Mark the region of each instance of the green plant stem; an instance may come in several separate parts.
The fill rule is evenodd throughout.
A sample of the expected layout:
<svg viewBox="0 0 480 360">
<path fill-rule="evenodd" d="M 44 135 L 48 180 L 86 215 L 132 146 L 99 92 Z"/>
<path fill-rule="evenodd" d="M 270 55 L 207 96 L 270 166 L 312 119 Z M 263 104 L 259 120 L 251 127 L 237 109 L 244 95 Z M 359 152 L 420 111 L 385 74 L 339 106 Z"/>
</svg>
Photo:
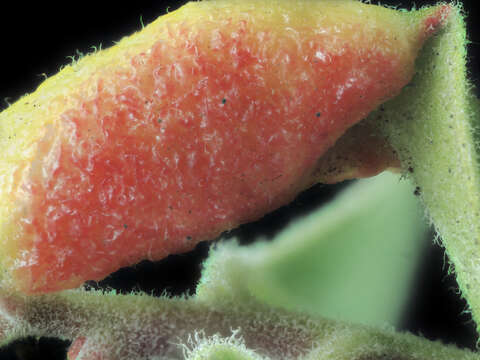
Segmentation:
<svg viewBox="0 0 480 360">
<path fill-rule="evenodd" d="M 252 299 L 244 299 L 243 303 L 209 304 L 197 298 L 156 298 L 141 294 L 121 295 L 91 291 L 76 290 L 49 295 L 30 297 L 13 294 L 1 294 L 0 318 L 7 319 L 13 325 L 6 335 L 9 341 L 26 334 L 37 336 L 53 336 L 70 339 L 85 337 L 92 348 L 92 353 L 102 353 L 105 359 L 147 359 L 155 356 L 173 359 L 183 359 L 183 344 L 196 345 L 195 338 L 207 340 L 214 346 L 216 335 L 219 345 L 225 345 L 225 339 L 235 337 L 250 349 L 250 355 L 239 346 L 229 348 L 240 359 L 252 359 L 251 354 L 263 359 L 314 359 L 377 360 L 389 358 L 407 360 L 427 360 L 456 359 L 461 360 L 480 359 L 478 354 L 433 342 L 408 334 L 404 334 L 317 317 L 265 306 Z"/>
</svg>

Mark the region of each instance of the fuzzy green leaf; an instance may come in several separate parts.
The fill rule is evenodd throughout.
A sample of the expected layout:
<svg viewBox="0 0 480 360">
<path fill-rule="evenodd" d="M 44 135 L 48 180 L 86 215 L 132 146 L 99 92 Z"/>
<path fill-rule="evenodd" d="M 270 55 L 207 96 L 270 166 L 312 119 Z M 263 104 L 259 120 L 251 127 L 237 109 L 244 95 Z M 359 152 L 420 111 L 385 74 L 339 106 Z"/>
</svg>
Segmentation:
<svg viewBox="0 0 480 360">
<path fill-rule="evenodd" d="M 185 352 L 184 353 L 185 360 L 267 360 L 267 358 L 254 353 L 254 352 L 246 347 L 244 341 L 235 337 L 236 333 L 228 338 L 221 337 L 217 334 L 208 338 L 200 336 L 198 333 L 190 340 L 188 345 L 184 345 Z"/>
<path fill-rule="evenodd" d="M 198 297 L 218 298 L 225 295 L 222 279 L 226 273 L 231 274 L 231 283 L 235 285 L 235 296 L 242 296 L 242 290 L 268 304 L 349 321 L 375 325 L 396 324 L 404 308 L 414 270 L 425 243 L 425 223 L 411 185 L 391 173 L 384 173 L 374 178 L 360 181 L 346 190 L 331 203 L 292 225 L 270 242 L 266 242 L 247 247 L 226 245 L 210 258 L 207 262 L 203 281 L 198 288 Z"/>
<path fill-rule="evenodd" d="M 475 136 L 480 116 L 478 102 L 471 93 L 471 86 L 466 77 L 466 33 L 464 20 L 460 5 L 456 5 L 448 18 L 445 28 L 426 43 L 416 65 L 417 72 L 411 84 L 405 88 L 401 95 L 392 100 L 370 115 L 368 120 L 382 132 L 397 152 L 405 170 L 410 169 L 410 175 L 417 187 L 428 215 L 435 226 L 445 248 L 456 274 L 458 283 L 463 295 L 468 301 L 474 319 L 478 325 L 480 320 L 480 172 L 478 140 Z"/>
</svg>

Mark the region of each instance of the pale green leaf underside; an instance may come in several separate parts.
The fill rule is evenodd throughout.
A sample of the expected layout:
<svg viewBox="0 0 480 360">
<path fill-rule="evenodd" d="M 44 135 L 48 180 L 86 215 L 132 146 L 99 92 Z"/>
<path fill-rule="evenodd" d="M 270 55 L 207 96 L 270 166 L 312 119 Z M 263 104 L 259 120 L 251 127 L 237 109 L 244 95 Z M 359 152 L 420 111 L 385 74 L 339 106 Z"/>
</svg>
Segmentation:
<svg viewBox="0 0 480 360">
<path fill-rule="evenodd" d="M 457 280 L 463 295 L 467 299 L 475 321 L 479 325 L 480 317 L 480 184 L 478 145 L 474 137 L 479 119 L 478 102 L 471 94 L 471 86 L 466 77 L 466 36 L 464 20 L 460 9 L 457 5 L 449 17 L 447 25 L 443 30 L 427 42 L 416 64 L 417 73 L 411 84 L 405 88 L 401 95 L 392 100 L 370 115 L 368 120 L 374 123 L 386 136 L 397 152 L 405 170 L 410 169 L 413 181 L 419 188 L 422 200 L 428 214 L 442 240 L 457 276 Z"/>
<path fill-rule="evenodd" d="M 385 173 L 374 178 L 360 181 L 346 190 L 334 201 L 295 223 L 277 236 L 273 242 L 263 242 L 247 247 L 239 247 L 233 244 L 224 245 L 209 258 L 197 296 L 213 299 L 228 297 L 221 285 L 226 273 L 231 274 L 230 284 L 234 286 L 235 296 L 244 296 L 241 291 L 248 293 L 267 304 L 348 321 L 373 325 L 397 324 L 404 308 L 414 270 L 424 247 L 425 222 L 410 185 L 405 181 L 400 181 L 397 175 Z"/>
</svg>

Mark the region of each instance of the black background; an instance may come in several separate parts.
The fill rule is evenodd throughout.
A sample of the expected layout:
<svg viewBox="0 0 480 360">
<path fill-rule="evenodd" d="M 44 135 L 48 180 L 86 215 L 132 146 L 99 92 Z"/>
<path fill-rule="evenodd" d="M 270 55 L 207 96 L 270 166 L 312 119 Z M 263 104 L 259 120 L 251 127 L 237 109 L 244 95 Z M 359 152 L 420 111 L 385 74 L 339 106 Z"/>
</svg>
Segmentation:
<svg viewBox="0 0 480 360">
<path fill-rule="evenodd" d="M 141 28 L 141 21 L 147 24 L 166 12 L 167 6 L 171 12 L 187 1 L 138 1 L 121 4 L 117 1 L 97 1 L 85 0 L 80 2 L 45 1 L 28 3 L 22 2 L 3 4 L 0 13 L 0 110 L 26 93 L 34 91 L 43 79 L 43 74 L 50 76 L 56 73 L 61 66 L 70 62 L 67 56 L 76 55 L 76 50 L 85 53 L 91 51 L 91 46 L 102 43 L 103 48 L 111 46 L 112 42 Z M 460 299 L 454 277 L 447 275 L 446 259 L 443 250 L 432 243 L 425 253 L 410 300 L 405 309 L 402 329 L 433 339 L 437 339 L 463 347 L 474 348 L 476 340 L 474 325 L 468 314 L 463 313 L 465 302 Z M 200 263 L 207 256 L 208 244 L 201 244 L 190 254 L 176 255 L 155 263 L 144 262 L 133 268 L 123 269 L 93 287 L 112 287 L 122 291 L 143 290 L 158 295 L 164 291 L 170 294 L 192 293 L 200 274 Z M 226 235 L 239 237 L 243 243 L 248 243 L 259 236 L 272 236 L 294 218 L 311 210 L 332 198 L 347 183 L 331 186 L 318 185 L 298 197 L 292 204 L 268 215 L 257 223 L 245 225 Z M 29 340 L 0 351 L 0 359 L 64 359 L 67 343 L 49 339 Z M 473 11 L 476 0 L 463 1 L 467 16 L 469 40 L 469 62 L 470 78 L 479 87 L 480 49 L 480 27 L 477 23 L 480 13 Z M 380 3 L 408 8 L 436 3 L 434 1 L 401 1 L 389 0 Z"/>
</svg>

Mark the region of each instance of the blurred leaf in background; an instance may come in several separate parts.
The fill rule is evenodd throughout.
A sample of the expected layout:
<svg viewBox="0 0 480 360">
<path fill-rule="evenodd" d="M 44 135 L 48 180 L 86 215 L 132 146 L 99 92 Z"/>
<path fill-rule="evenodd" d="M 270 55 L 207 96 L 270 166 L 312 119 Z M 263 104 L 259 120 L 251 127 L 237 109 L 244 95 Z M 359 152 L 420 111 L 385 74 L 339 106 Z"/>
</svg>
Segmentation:
<svg viewBox="0 0 480 360">
<path fill-rule="evenodd" d="M 390 173 L 384 173 L 376 177 L 359 181 L 345 190 L 331 202 L 292 224 L 271 242 L 259 242 L 247 247 L 240 247 L 232 242 L 220 244 L 207 260 L 204 274 L 198 289 L 198 297 L 224 294 L 228 291 L 237 292 L 245 291 L 267 304 L 348 321 L 373 325 L 398 324 L 407 301 L 414 274 L 426 244 L 426 233 L 427 229 L 421 208 L 408 181 Z M 235 289 L 221 289 L 223 283 L 220 279 L 228 272 L 234 280 Z M 210 286 L 216 287 L 215 291 L 210 292 Z"/>
</svg>

